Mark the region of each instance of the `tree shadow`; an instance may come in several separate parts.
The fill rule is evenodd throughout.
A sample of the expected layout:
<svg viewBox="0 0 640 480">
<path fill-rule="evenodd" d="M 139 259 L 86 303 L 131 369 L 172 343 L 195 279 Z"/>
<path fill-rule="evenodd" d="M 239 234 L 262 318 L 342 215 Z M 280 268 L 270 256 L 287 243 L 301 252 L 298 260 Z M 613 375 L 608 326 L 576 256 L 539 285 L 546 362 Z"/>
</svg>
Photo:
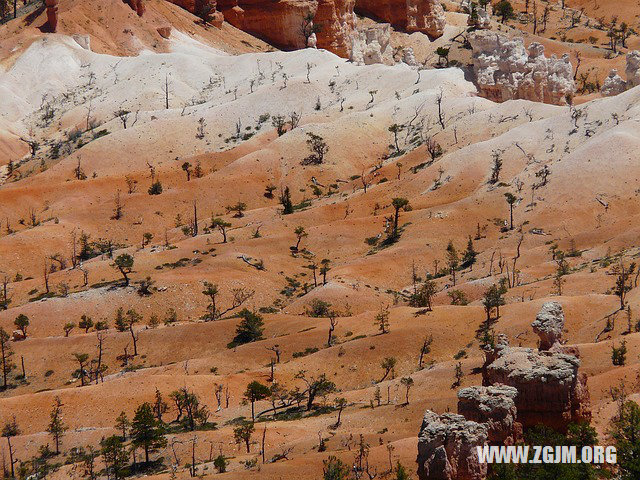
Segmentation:
<svg viewBox="0 0 640 480">
<path fill-rule="evenodd" d="M 37 8 L 32 12 L 27 15 L 24 20 L 24 24 L 28 26 L 31 26 L 35 21 L 46 9 L 45 5 L 41 5 L 41 6 Z M 37 28 L 39 28 L 42 32 L 44 28 L 48 28 L 48 22 L 45 22 L 45 24 Z"/>
</svg>

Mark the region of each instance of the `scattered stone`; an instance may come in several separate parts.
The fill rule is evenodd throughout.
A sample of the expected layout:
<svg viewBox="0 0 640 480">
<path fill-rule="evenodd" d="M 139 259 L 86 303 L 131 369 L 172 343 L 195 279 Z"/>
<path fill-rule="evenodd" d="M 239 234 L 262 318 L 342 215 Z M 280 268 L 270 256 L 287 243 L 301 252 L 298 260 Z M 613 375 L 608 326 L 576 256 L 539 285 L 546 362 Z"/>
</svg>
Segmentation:
<svg viewBox="0 0 640 480">
<path fill-rule="evenodd" d="M 137 15 L 141 17 L 144 13 L 145 11 L 145 7 L 144 0 L 127 0 L 130 7 L 135 11 L 136 11 Z"/>
<path fill-rule="evenodd" d="M 221 12 L 215 11 L 211 16 L 209 23 L 215 27 L 219 29 L 222 28 L 225 19 L 223 14 Z"/>
<path fill-rule="evenodd" d="M 84 49 L 91 51 L 91 46 L 90 37 L 91 36 L 87 35 L 74 34 L 72 38 L 73 38 L 76 43 Z"/>
<path fill-rule="evenodd" d="M 12 333 L 12 340 L 15 341 L 22 341 L 26 339 L 26 336 L 22 331 L 18 330 L 14 330 Z"/>
<path fill-rule="evenodd" d="M 166 39 L 168 39 L 169 38 L 171 34 L 172 28 L 171 26 L 166 26 L 162 27 L 159 27 L 157 30 L 160 36 Z"/>
</svg>

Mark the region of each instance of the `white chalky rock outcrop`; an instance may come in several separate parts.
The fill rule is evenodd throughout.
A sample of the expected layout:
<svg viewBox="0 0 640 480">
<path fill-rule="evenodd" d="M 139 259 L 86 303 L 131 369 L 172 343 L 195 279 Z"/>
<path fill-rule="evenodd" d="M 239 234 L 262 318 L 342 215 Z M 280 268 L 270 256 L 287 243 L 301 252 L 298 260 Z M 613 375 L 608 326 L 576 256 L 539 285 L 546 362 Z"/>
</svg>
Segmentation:
<svg viewBox="0 0 640 480">
<path fill-rule="evenodd" d="M 624 92 L 627 88 L 627 84 L 619 75 L 617 69 L 612 69 L 608 76 L 605 80 L 601 89 L 601 94 L 606 97 L 610 96 L 614 96 Z"/>
<path fill-rule="evenodd" d="M 403 49 L 403 63 L 404 63 L 410 66 L 416 66 L 419 64 L 418 63 L 415 57 L 413 49 L 410 47 Z"/>
<path fill-rule="evenodd" d="M 350 60 L 357 64 L 371 65 L 381 63 L 379 64 L 394 65 L 392 50 L 390 43 L 391 30 L 389 24 L 380 24 L 370 27 L 364 28 L 352 36 L 352 44 Z"/>
<path fill-rule="evenodd" d="M 567 99 L 575 94 L 575 83 L 573 79 L 573 69 L 567 53 L 559 59 L 554 55 L 547 59 L 544 54 L 544 46 L 538 43 L 533 43 L 526 49 L 522 38 L 510 39 L 502 34 L 486 31 L 475 31 L 469 37 L 473 52 L 473 62 L 477 86 L 480 94 L 491 100 L 500 102 L 513 99 L 521 99 L 561 105 L 567 103 Z"/>
<path fill-rule="evenodd" d="M 560 303 L 556 302 L 547 302 L 543 304 L 534 321 L 531 325 L 535 333 L 540 337 L 539 349 L 542 351 L 549 350 L 556 344 L 560 344 L 564 328 L 565 320 L 563 309 Z"/>
<path fill-rule="evenodd" d="M 635 50 L 627 54 L 626 59 L 626 70 L 625 70 L 627 81 L 627 88 L 632 88 L 636 86 L 640 85 L 640 51 Z"/>
</svg>

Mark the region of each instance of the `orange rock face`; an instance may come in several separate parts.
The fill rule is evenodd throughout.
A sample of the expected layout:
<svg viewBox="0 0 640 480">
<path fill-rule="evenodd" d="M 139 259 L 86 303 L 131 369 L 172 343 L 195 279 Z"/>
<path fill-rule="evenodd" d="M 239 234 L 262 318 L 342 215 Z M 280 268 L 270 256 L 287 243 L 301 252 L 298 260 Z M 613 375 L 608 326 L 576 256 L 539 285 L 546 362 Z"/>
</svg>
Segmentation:
<svg viewBox="0 0 640 480">
<path fill-rule="evenodd" d="M 221 0 L 218 5 L 226 20 L 237 28 L 260 38 L 282 49 L 297 49 L 306 47 L 306 40 L 302 32 L 303 19 L 310 15 L 315 15 L 317 8 L 317 3 L 312 1 L 296 1 L 282 0 L 273 2 L 261 0 Z"/>
<path fill-rule="evenodd" d="M 316 33 L 317 39 L 317 47 L 328 50 L 342 57 L 349 58 L 352 47 L 352 38 L 355 33 L 357 20 L 353 10 L 354 8 L 355 0 L 318 0 L 318 6 L 314 20 L 314 24 L 319 25 L 321 29 Z"/>
<path fill-rule="evenodd" d="M 216 11 L 217 5 L 217 0 L 167 0 L 170 2 L 194 14 L 198 15 L 201 9 L 206 8 L 210 9 L 210 23 L 220 29 L 225 18 L 221 12 Z"/>
<path fill-rule="evenodd" d="M 356 18 L 353 12 L 355 0 L 282 0 L 273 2 L 264 0 L 221 0 L 218 5 L 226 20 L 236 27 L 262 39 L 282 49 L 298 49 L 310 46 L 326 49 L 340 56 L 348 58 L 351 52 L 352 36 L 355 32 Z M 311 25 L 305 25 L 305 18 L 313 17 L 313 25 L 320 26 L 319 31 L 308 42 L 303 30 Z"/>
<path fill-rule="evenodd" d="M 439 0 L 356 0 L 356 11 L 389 23 L 395 28 L 409 32 L 421 32 L 426 34 L 433 38 L 441 37 L 444 32 L 445 21 L 444 16 L 444 12 Z"/>
</svg>

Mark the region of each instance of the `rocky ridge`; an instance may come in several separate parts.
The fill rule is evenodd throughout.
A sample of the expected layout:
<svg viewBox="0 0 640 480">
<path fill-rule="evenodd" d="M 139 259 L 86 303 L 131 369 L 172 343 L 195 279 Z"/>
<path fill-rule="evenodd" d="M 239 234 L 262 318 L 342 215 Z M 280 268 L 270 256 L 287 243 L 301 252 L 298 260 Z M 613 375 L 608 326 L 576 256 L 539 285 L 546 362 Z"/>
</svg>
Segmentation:
<svg viewBox="0 0 640 480">
<path fill-rule="evenodd" d="M 559 302 L 546 302 L 542 307 L 531 326 L 540 339 L 540 349 L 509 347 L 506 335 L 500 335 L 491 347 L 486 349 L 486 360 L 483 369 L 483 386 L 472 386 L 458 391 L 458 415 L 449 413 L 438 415 L 431 411 L 426 411 L 419 435 L 418 452 L 418 472 L 420 480 L 484 480 L 487 474 L 486 465 L 478 464 L 476 447 L 486 445 L 511 445 L 521 441 L 523 430 L 541 424 L 565 432 L 570 423 L 589 422 L 591 418 L 589 394 L 585 375 L 579 372 L 580 361 L 576 356 L 563 353 L 561 342 L 564 325 L 564 312 Z"/>
</svg>

